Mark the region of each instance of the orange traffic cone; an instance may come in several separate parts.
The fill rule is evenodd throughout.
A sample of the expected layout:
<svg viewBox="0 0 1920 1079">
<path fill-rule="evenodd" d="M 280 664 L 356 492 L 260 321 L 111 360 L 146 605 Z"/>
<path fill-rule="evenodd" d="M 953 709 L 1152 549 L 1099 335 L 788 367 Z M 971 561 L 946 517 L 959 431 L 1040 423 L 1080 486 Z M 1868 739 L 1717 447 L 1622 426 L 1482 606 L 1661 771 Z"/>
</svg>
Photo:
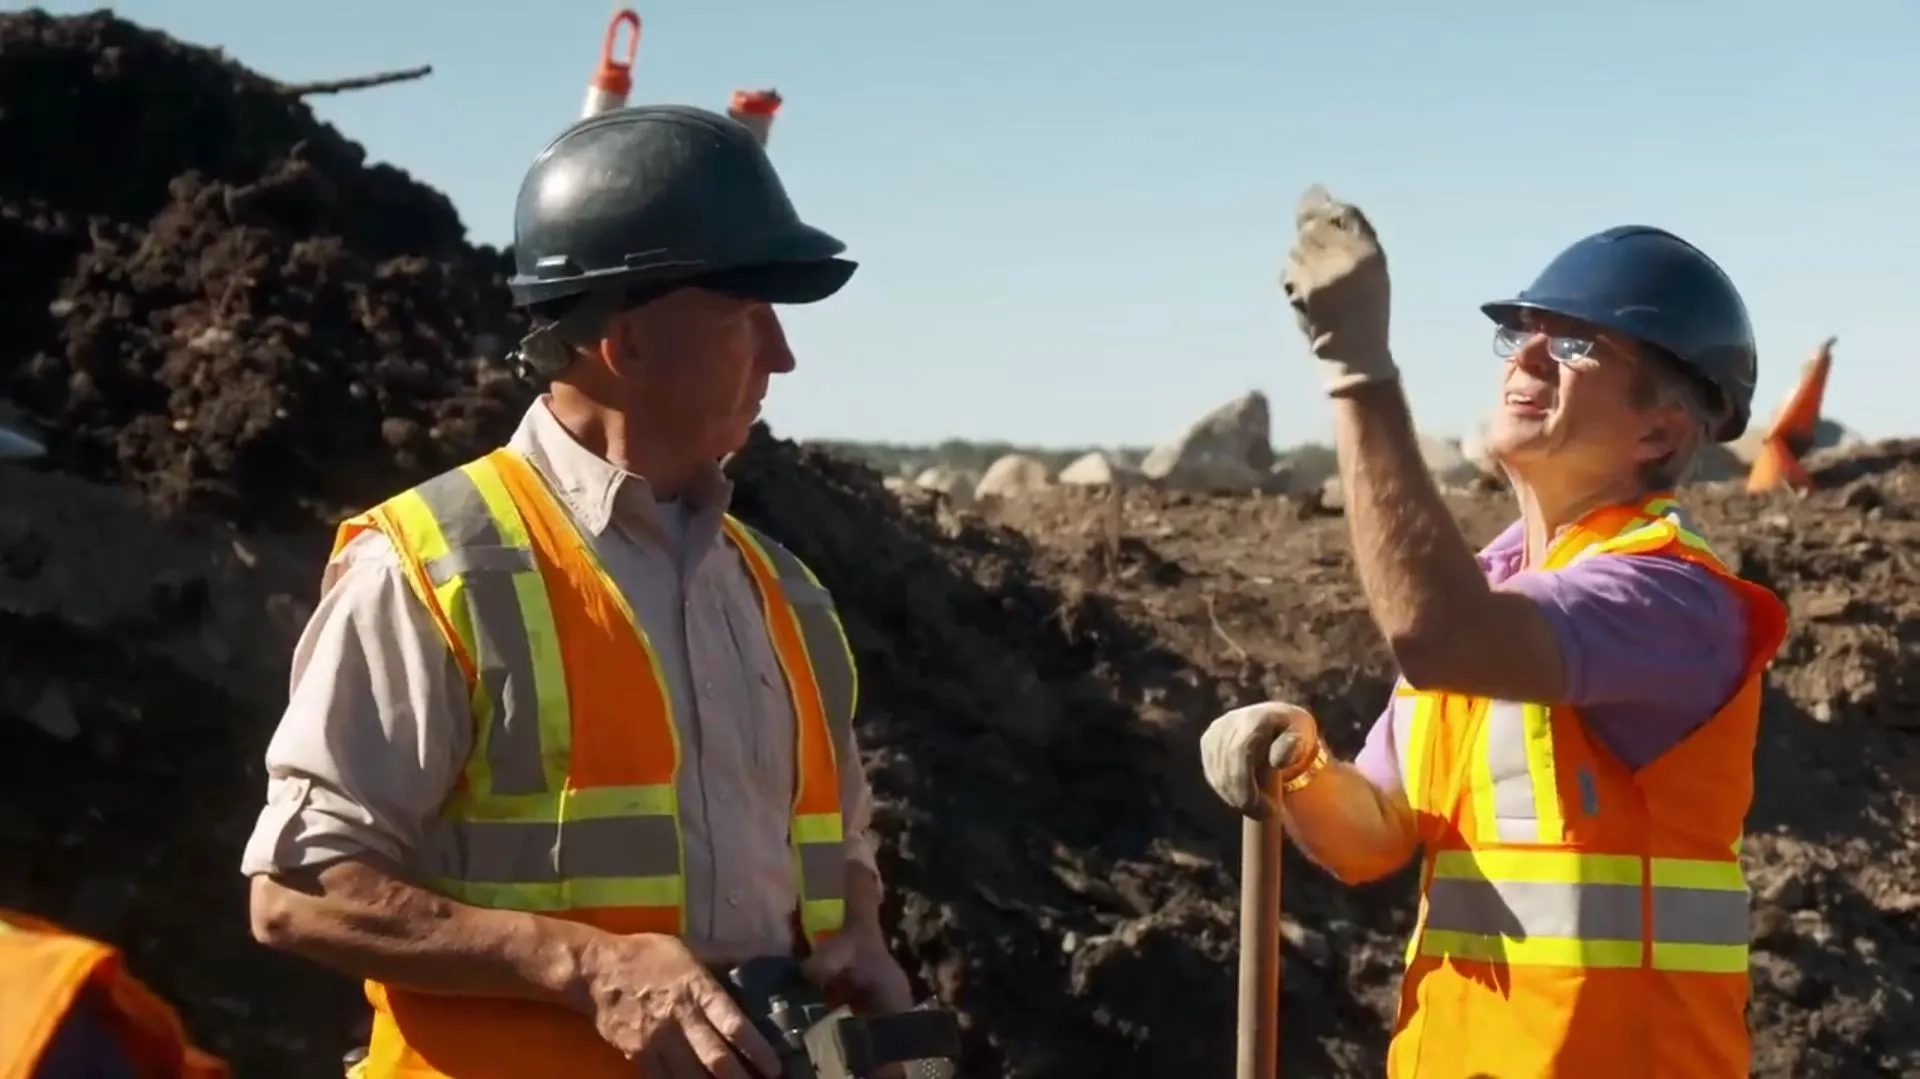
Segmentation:
<svg viewBox="0 0 1920 1079">
<path fill-rule="evenodd" d="M 1762 492 L 1786 486 L 1803 493 L 1812 488 L 1811 478 L 1800 459 L 1812 449 L 1821 412 L 1825 388 L 1832 362 L 1831 348 L 1837 339 L 1829 338 L 1804 365 L 1799 383 L 1776 414 L 1762 442 L 1749 474 L 1747 488 L 1749 492 Z"/>
<path fill-rule="evenodd" d="M 622 9 L 615 14 L 608 25 L 599 66 L 589 84 L 581 119 L 626 106 L 632 86 L 632 71 L 641 37 L 641 19 L 632 9 Z M 624 60 L 615 60 L 616 39 L 623 24 L 631 29 Z"/>
</svg>

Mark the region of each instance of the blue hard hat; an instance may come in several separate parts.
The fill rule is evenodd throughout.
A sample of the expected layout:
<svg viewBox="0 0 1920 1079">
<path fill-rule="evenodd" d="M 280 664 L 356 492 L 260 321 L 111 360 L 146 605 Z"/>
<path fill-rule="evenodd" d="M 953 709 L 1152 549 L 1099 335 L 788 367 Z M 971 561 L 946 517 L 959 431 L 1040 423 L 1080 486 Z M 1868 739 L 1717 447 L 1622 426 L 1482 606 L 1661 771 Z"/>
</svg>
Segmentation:
<svg viewBox="0 0 1920 1079">
<path fill-rule="evenodd" d="M 1667 231 L 1647 226 L 1619 226 L 1584 238 L 1562 251 L 1518 297 L 1485 304 L 1481 309 L 1499 324 L 1514 325 L 1526 310 L 1561 315 L 1657 348 L 1718 394 L 1728 413 L 1712 435 L 1722 443 L 1739 438 L 1748 424 L 1757 375 L 1757 349 L 1745 304 L 1725 272 L 1701 251 Z"/>
</svg>

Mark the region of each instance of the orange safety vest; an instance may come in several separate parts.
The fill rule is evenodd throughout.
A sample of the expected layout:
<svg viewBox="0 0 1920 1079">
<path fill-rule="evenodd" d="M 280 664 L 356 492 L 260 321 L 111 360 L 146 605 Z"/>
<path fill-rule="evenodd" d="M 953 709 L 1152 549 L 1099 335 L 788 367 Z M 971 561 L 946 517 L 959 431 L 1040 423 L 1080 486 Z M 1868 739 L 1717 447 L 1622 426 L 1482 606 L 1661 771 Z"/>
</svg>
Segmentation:
<svg viewBox="0 0 1920 1079">
<path fill-rule="evenodd" d="M 224 1062 L 192 1045 L 175 1010 L 124 969 L 119 951 L 109 945 L 61 930 L 57 925 L 25 914 L 0 908 L 0 1079 L 32 1079 L 71 1009 L 87 992 L 103 1008 L 102 1023 L 115 1034 L 121 1051 L 143 1076 L 167 1076 L 182 1079 L 226 1079 L 231 1074 Z"/>
<path fill-rule="evenodd" d="M 1390 1079 L 1746 1079 L 1751 1054 L 1747 1027 L 1749 895 L 1737 854 L 1750 802 L 1763 673 L 1785 636 L 1786 609 L 1772 592 L 1735 577 L 1692 529 L 1671 497 L 1591 513 L 1553 542 L 1540 569 L 1552 572 L 1601 553 L 1679 558 L 1724 577 L 1745 602 L 1748 628 L 1747 663 L 1740 687 L 1711 719 L 1655 762 L 1633 772 L 1590 736 L 1576 709 L 1398 687 L 1411 720 L 1396 735 L 1405 784 L 1424 846 L 1422 903 L 1411 942 L 1387 1071 Z"/>
<path fill-rule="evenodd" d="M 334 551 L 373 528 L 393 541 L 415 591 L 435 617 L 467 682 L 476 731 L 472 752 L 423 849 L 445 862 L 428 867 L 435 890 L 474 906 L 536 912 L 613 932 L 683 935 L 685 886 L 676 787 L 682 752 L 659 659 L 632 610 L 545 481 L 520 455 L 503 449 L 409 490 L 340 526 Z M 844 846 L 835 748 L 850 726 L 858 692 L 852 656 L 836 612 L 811 571 L 781 546 L 729 515 L 722 530 L 749 570 L 791 695 L 797 723 L 797 780 L 791 828 L 802 930 L 813 944 L 839 929 L 844 919 Z M 514 1000 L 433 995 L 369 981 L 366 992 L 375 1011 L 366 1064 L 366 1078 L 510 1079 L 535 1075 L 630 1079 L 633 1067 L 600 1039 L 591 1021 L 558 1007 Z"/>
</svg>

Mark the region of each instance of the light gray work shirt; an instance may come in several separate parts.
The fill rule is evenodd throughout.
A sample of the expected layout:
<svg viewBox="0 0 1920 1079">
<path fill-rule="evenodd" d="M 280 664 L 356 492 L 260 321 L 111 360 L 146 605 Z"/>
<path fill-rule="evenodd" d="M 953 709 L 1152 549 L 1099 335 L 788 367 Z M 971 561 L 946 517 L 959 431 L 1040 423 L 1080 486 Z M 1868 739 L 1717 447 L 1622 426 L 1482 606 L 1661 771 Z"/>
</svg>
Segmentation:
<svg viewBox="0 0 1920 1079">
<path fill-rule="evenodd" d="M 640 620 L 662 663 L 684 757 L 677 782 L 685 853 L 689 947 L 705 962 L 720 963 L 792 951 L 798 886 L 789 835 L 796 774 L 794 709 L 747 567 L 720 530 L 732 487 L 718 468 L 681 503 L 656 503 L 645 481 L 580 446 L 552 415 L 543 399 L 531 408 L 508 444 L 549 482 Z M 321 599 L 294 652 L 289 704 L 267 750 L 268 798 L 242 858 L 244 874 L 268 874 L 373 852 L 413 869 L 434 863 L 420 846 L 467 760 L 474 736 L 464 680 L 435 621 L 408 585 L 396 550 L 382 533 L 368 532 L 353 539 L 326 567 Z M 850 730 L 837 752 L 849 860 L 874 871 L 870 792 Z"/>
</svg>

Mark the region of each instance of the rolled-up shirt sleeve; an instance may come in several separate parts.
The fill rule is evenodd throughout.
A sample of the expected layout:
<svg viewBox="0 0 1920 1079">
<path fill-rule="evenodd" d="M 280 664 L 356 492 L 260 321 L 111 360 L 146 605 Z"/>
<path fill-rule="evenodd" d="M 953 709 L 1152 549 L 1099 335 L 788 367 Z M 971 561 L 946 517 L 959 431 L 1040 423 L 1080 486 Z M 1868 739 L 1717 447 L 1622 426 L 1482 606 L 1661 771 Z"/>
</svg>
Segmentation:
<svg viewBox="0 0 1920 1079">
<path fill-rule="evenodd" d="M 1566 673 L 1565 704 L 1578 708 L 1591 731 L 1632 769 L 1656 759 L 1712 717 L 1738 688 L 1747 664 L 1748 617 L 1742 600 L 1721 576 L 1701 566 L 1675 558 L 1645 555 L 1604 554 L 1555 572 L 1520 572 L 1500 586 L 1530 596 L 1545 614 L 1558 640 Z"/>
<path fill-rule="evenodd" d="M 391 543 L 377 532 L 358 536 L 328 566 L 319 603 L 294 651 L 288 706 L 266 750 L 267 800 L 244 852 L 241 869 L 247 875 L 271 874 L 371 854 L 405 865 L 421 843 L 425 827 L 454 786 L 472 740 L 460 673 L 434 619 L 411 589 Z"/>
</svg>

